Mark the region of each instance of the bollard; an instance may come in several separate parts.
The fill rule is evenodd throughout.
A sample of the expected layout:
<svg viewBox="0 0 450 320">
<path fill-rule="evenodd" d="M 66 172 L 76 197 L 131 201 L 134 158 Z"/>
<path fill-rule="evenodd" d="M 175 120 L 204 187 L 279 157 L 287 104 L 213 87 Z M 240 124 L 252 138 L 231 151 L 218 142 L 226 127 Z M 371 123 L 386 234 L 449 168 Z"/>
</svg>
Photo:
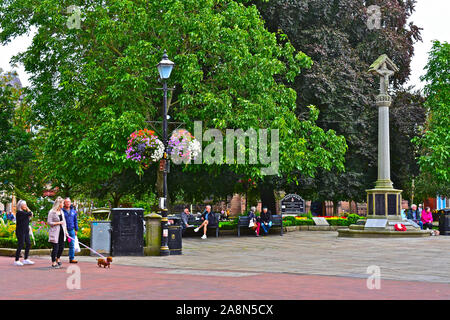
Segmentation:
<svg viewBox="0 0 450 320">
<path fill-rule="evenodd" d="M 160 256 L 161 238 L 161 222 L 162 216 L 156 213 L 152 213 L 144 216 L 145 221 L 146 225 L 146 233 L 145 240 L 144 255 L 147 256 Z"/>
</svg>

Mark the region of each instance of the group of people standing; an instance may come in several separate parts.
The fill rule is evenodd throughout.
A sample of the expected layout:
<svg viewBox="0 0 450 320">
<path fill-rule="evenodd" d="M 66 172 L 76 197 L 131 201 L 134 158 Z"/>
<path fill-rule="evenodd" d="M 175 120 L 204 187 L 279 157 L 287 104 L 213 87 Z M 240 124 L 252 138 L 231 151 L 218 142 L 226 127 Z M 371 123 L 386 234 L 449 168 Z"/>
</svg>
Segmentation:
<svg viewBox="0 0 450 320">
<path fill-rule="evenodd" d="M 0 216 L 1 216 L 1 217 L 5 223 L 12 222 L 13 224 L 16 220 L 16 219 L 13 213 L 9 212 L 8 214 L 6 211 L 3 211 Z"/>
<path fill-rule="evenodd" d="M 70 198 L 65 199 L 58 197 L 55 201 L 52 208 L 49 212 L 47 222 L 49 229 L 49 241 L 52 245 L 51 258 L 52 263 L 51 267 L 55 269 L 62 268 L 61 257 L 63 252 L 66 240 L 69 239 L 69 263 L 78 263 L 74 258 L 75 253 L 74 240 L 77 234 L 78 230 L 77 212 L 71 204 Z M 14 264 L 18 266 L 35 264 L 28 258 L 30 247 L 30 229 L 29 224 L 33 214 L 27 205 L 26 201 L 20 200 L 17 205 L 16 224 L 16 235 L 18 242 Z M 20 254 L 25 245 L 24 261 L 20 262 Z"/>
<path fill-rule="evenodd" d="M 404 210 L 403 209 L 401 214 L 403 219 L 413 220 L 415 222 L 422 228 L 420 229 L 428 229 L 432 230 L 433 226 L 433 218 L 432 213 L 430 207 L 426 207 L 424 211 L 422 208 L 422 205 L 417 206 L 416 204 L 412 204 L 410 208 L 406 211 Z"/>
</svg>

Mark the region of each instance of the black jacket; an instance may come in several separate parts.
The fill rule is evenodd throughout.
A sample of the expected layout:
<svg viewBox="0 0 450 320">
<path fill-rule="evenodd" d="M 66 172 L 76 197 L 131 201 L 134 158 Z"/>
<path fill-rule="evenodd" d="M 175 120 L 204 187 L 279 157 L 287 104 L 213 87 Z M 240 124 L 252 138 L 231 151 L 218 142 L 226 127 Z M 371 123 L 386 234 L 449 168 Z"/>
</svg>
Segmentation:
<svg viewBox="0 0 450 320">
<path fill-rule="evenodd" d="M 265 223 L 271 221 L 272 221 L 272 215 L 270 210 L 268 210 L 265 214 L 264 211 L 261 212 L 260 217 L 261 223 Z"/>
<path fill-rule="evenodd" d="M 407 212 L 407 219 L 413 220 L 414 218 L 413 216 L 414 210 L 410 209 Z M 421 215 L 418 209 L 415 210 L 416 216 L 415 220 L 421 220 Z"/>
<path fill-rule="evenodd" d="M 18 211 L 16 214 L 16 231 L 22 233 L 29 232 L 29 226 L 30 218 L 32 214 L 31 212 L 22 211 Z"/>
<path fill-rule="evenodd" d="M 208 221 L 210 225 L 216 225 L 217 223 L 217 221 L 215 213 L 211 210 L 208 215 Z M 205 209 L 204 212 L 202 214 L 202 218 L 205 219 L 207 212 Z"/>
</svg>

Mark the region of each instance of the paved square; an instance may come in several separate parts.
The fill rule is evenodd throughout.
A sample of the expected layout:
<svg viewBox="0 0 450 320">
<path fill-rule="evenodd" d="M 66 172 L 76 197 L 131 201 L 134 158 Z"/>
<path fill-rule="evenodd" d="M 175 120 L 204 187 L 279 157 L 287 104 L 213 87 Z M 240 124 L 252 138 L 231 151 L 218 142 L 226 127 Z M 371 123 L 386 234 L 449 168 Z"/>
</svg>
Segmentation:
<svg viewBox="0 0 450 320">
<path fill-rule="evenodd" d="M 183 255 L 164 257 L 115 257 L 111 269 L 98 268 L 95 263 L 96 257 L 78 257 L 81 274 L 81 290 L 68 290 L 65 283 L 70 274 L 66 273 L 67 269 L 50 270 L 50 257 L 32 257 L 37 262 L 35 266 L 14 267 L 12 258 L 0 257 L 0 274 L 9 276 L 0 278 L 0 299 L 204 299 L 205 295 L 210 299 L 393 299 L 413 299 L 418 296 L 428 299 L 450 299 L 450 236 L 403 239 L 365 239 L 337 238 L 337 232 L 290 232 L 282 236 L 275 234 L 265 237 L 244 236 L 239 238 L 231 235 L 203 240 L 196 236 L 183 239 Z M 367 285 L 367 267 L 377 265 L 381 273 L 381 290 L 368 290 Z M 64 268 L 68 268 L 67 257 L 63 257 Z"/>
</svg>

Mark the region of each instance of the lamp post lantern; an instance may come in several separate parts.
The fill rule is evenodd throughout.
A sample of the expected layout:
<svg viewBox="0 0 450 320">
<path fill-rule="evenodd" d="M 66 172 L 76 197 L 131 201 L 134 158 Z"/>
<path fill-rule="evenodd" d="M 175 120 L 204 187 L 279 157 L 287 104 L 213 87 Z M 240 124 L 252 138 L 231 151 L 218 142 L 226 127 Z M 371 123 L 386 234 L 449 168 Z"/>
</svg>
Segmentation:
<svg viewBox="0 0 450 320">
<path fill-rule="evenodd" d="M 168 246 L 168 223 L 167 214 L 168 216 L 167 201 L 168 192 L 167 188 L 168 158 L 168 124 L 167 91 L 168 93 L 167 78 L 168 80 L 175 64 L 169 60 L 165 49 L 164 52 L 163 57 L 157 66 L 160 78 L 163 83 L 164 100 L 163 105 L 163 136 L 164 152 L 162 161 L 163 181 L 163 196 L 160 200 L 160 207 L 162 211 L 161 228 L 162 232 L 160 254 L 162 256 L 166 256 L 170 254 Z"/>
</svg>

